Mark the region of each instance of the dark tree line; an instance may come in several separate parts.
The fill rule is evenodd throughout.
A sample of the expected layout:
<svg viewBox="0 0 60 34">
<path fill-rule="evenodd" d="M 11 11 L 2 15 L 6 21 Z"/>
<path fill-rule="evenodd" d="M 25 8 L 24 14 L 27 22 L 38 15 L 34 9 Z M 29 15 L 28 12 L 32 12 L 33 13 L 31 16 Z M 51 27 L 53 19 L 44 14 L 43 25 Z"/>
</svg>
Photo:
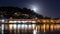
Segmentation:
<svg viewBox="0 0 60 34">
<path fill-rule="evenodd" d="M 35 18 L 36 17 L 43 18 L 43 16 L 41 15 L 36 14 L 35 12 L 29 9 L 25 8 L 22 9 L 17 7 L 0 7 L 0 18 L 4 18 L 2 17 L 7 18 L 11 18 L 9 17 L 16 18 Z"/>
<path fill-rule="evenodd" d="M 37 18 L 35 17 L 40 18 L 44 18 L 43 16 L 36 13 L 32 10 L 25 8 L 22 9 L 17 7 L 0 7 L 0 18 L 8 18 L 8 19 L 12 17 L 13 18 L 19 18 L 17 19 L 21 18 L 25 18 L 23 19 L 28 18 L 26 19 L 30 18 L 29 19 L 33 18 Z M 50 17 L 44 17 L 46 18 L 50 19 Z"/>
</svg>

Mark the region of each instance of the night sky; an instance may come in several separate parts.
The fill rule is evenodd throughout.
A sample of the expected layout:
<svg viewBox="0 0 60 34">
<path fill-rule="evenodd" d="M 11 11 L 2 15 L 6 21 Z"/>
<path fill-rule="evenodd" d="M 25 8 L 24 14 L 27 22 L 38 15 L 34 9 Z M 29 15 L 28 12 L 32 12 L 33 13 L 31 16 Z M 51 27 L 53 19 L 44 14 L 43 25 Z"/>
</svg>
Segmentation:
<svg viewBox="0 0 60 34">
<path fill-rule="evenodd" d="M 37 13 L 41 14 L 45 16 L 54 17 L 59 17 L 60 19 L 60 0 L 0 0 L 0 6 L 12 6 L 21 8 L 25 7 L 35 11 Z"/>
</svg>

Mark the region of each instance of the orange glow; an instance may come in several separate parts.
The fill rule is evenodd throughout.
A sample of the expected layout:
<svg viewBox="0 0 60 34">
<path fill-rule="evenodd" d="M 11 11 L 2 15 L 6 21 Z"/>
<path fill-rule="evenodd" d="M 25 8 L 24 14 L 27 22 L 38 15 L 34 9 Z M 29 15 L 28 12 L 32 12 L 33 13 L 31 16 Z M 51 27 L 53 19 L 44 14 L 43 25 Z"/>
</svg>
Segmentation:
<svg viewBox="0 0 60 34">
<path fill-rule="evenodd" d="M 60 29 L 60 25 L 58 24 L 56 24 L 57 31 L 58 30 Z"/>
<path fill-rule="evenodd" d="M 60 23 L 60 20 L 56 20 L 56 23 Z"/>
<path fill-rule="evenodd" d="M 43 20 L 43 23 L 46 23 L 46 20 Z"/>
<path fill-rule="evenodd" d="M 49 20 L 45 20 L 48 22 L 49 24 Z"/>
<path fill-rule="evenodd" d="M 51 30 L 52 31 L 53 31 L 54 25 L 53 24 L 50 26 Z"/>
<path fill-rule="evenodd" d="M 40 20 L 37 20 L 37 22 L 40 22 Z"/>
<path fill-rule="evenodd" d="M 54 23 L 54 20 L 51 20 L 52 23 Z"/>
<path fill-rule="evenodd" d="M 46 28 L 48 31 L 49 29 L 49 25 L 47 23 Z"/>
<path fill-rule="evenodd" d="M 44 23 L 44 34 L 46 31 L 46 25 Z"/>
<path fill-rule="evenodd" d="M 38 31 L 40 31 L 40 25 L 37 26 Z"/>
<path fill-rule="evenodd" d="M 32 28 L 35 29 L 36 25 L 34 24 L 32 24 Z"/>
<path fill-rule="evenodd" d="M 14 21 L 9 21 L 9 23 L 14 23 Z"/>
<path fill-rule="evenodd" d="M 13 25 L 11 24 L 9 24 L 10 31 L 12 29 Z"/>
</svg>

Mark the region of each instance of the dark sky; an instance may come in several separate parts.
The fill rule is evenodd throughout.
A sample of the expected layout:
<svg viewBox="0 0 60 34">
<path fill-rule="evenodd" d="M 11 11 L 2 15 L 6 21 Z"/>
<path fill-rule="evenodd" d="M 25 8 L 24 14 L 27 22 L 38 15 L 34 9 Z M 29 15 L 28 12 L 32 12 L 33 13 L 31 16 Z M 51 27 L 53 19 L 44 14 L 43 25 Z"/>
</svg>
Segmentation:
<svg viewBox="0 0 60 34">
<path fill-rule="evenodd" d="M 38 9 L 34 12 L 36 12 L 43 15 L 47 16 L 56 17 L 60 17 L 60 0 L 0 0 L 0 6 L 13 6 L 21 8 L 26 7 L 31 9 L 35 7 L 36 8 Z"/>
</svg>

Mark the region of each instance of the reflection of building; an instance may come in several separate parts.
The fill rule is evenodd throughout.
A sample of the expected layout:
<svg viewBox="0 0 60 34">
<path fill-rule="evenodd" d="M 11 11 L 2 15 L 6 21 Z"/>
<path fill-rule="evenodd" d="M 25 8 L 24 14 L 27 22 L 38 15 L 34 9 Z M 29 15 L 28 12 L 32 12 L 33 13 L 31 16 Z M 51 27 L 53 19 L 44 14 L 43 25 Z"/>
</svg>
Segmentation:
<svg viewBox="0 0 60 34">
<path fill-rule="evenodd" d="M 49 30 L 53 31 L 54 30 L 59 30 L 60 29 L 60 25 L 56 24 L 56 25 L 53 24 L 51 25 L 46 23 L 56 23 L 56 22 L 60 23 L 58 21 L 60 20 L 55 21 L 57 20 L 52 20 L 48 19 L 50 20 L 46 19 L 36 19 L 38 20 L 32 19 L 4 19 L 6 20 L 2 19 L 1 18 L 0 23 L 3 23 L 1 24 L 2 30 L 2 34 L 4 29 L 4 34 L 7 30 L 8 33 L 6 34 L 11 33 L 15 33 L 13 34 L 19 33 L 17 34 L 21 33 L 20 34 L 24 32 L 24 34 L 28 32 L 32 33 L 33 31 L 34 33 L 37 27 L 37 31 L 39 31 L 43 30 L 45 32 Z M 45 23 L 47 24 L 36 24 L 38 23 Z M 56 29 L 56 27 L 57 27 L 57 28 Z"/>
</svg>

